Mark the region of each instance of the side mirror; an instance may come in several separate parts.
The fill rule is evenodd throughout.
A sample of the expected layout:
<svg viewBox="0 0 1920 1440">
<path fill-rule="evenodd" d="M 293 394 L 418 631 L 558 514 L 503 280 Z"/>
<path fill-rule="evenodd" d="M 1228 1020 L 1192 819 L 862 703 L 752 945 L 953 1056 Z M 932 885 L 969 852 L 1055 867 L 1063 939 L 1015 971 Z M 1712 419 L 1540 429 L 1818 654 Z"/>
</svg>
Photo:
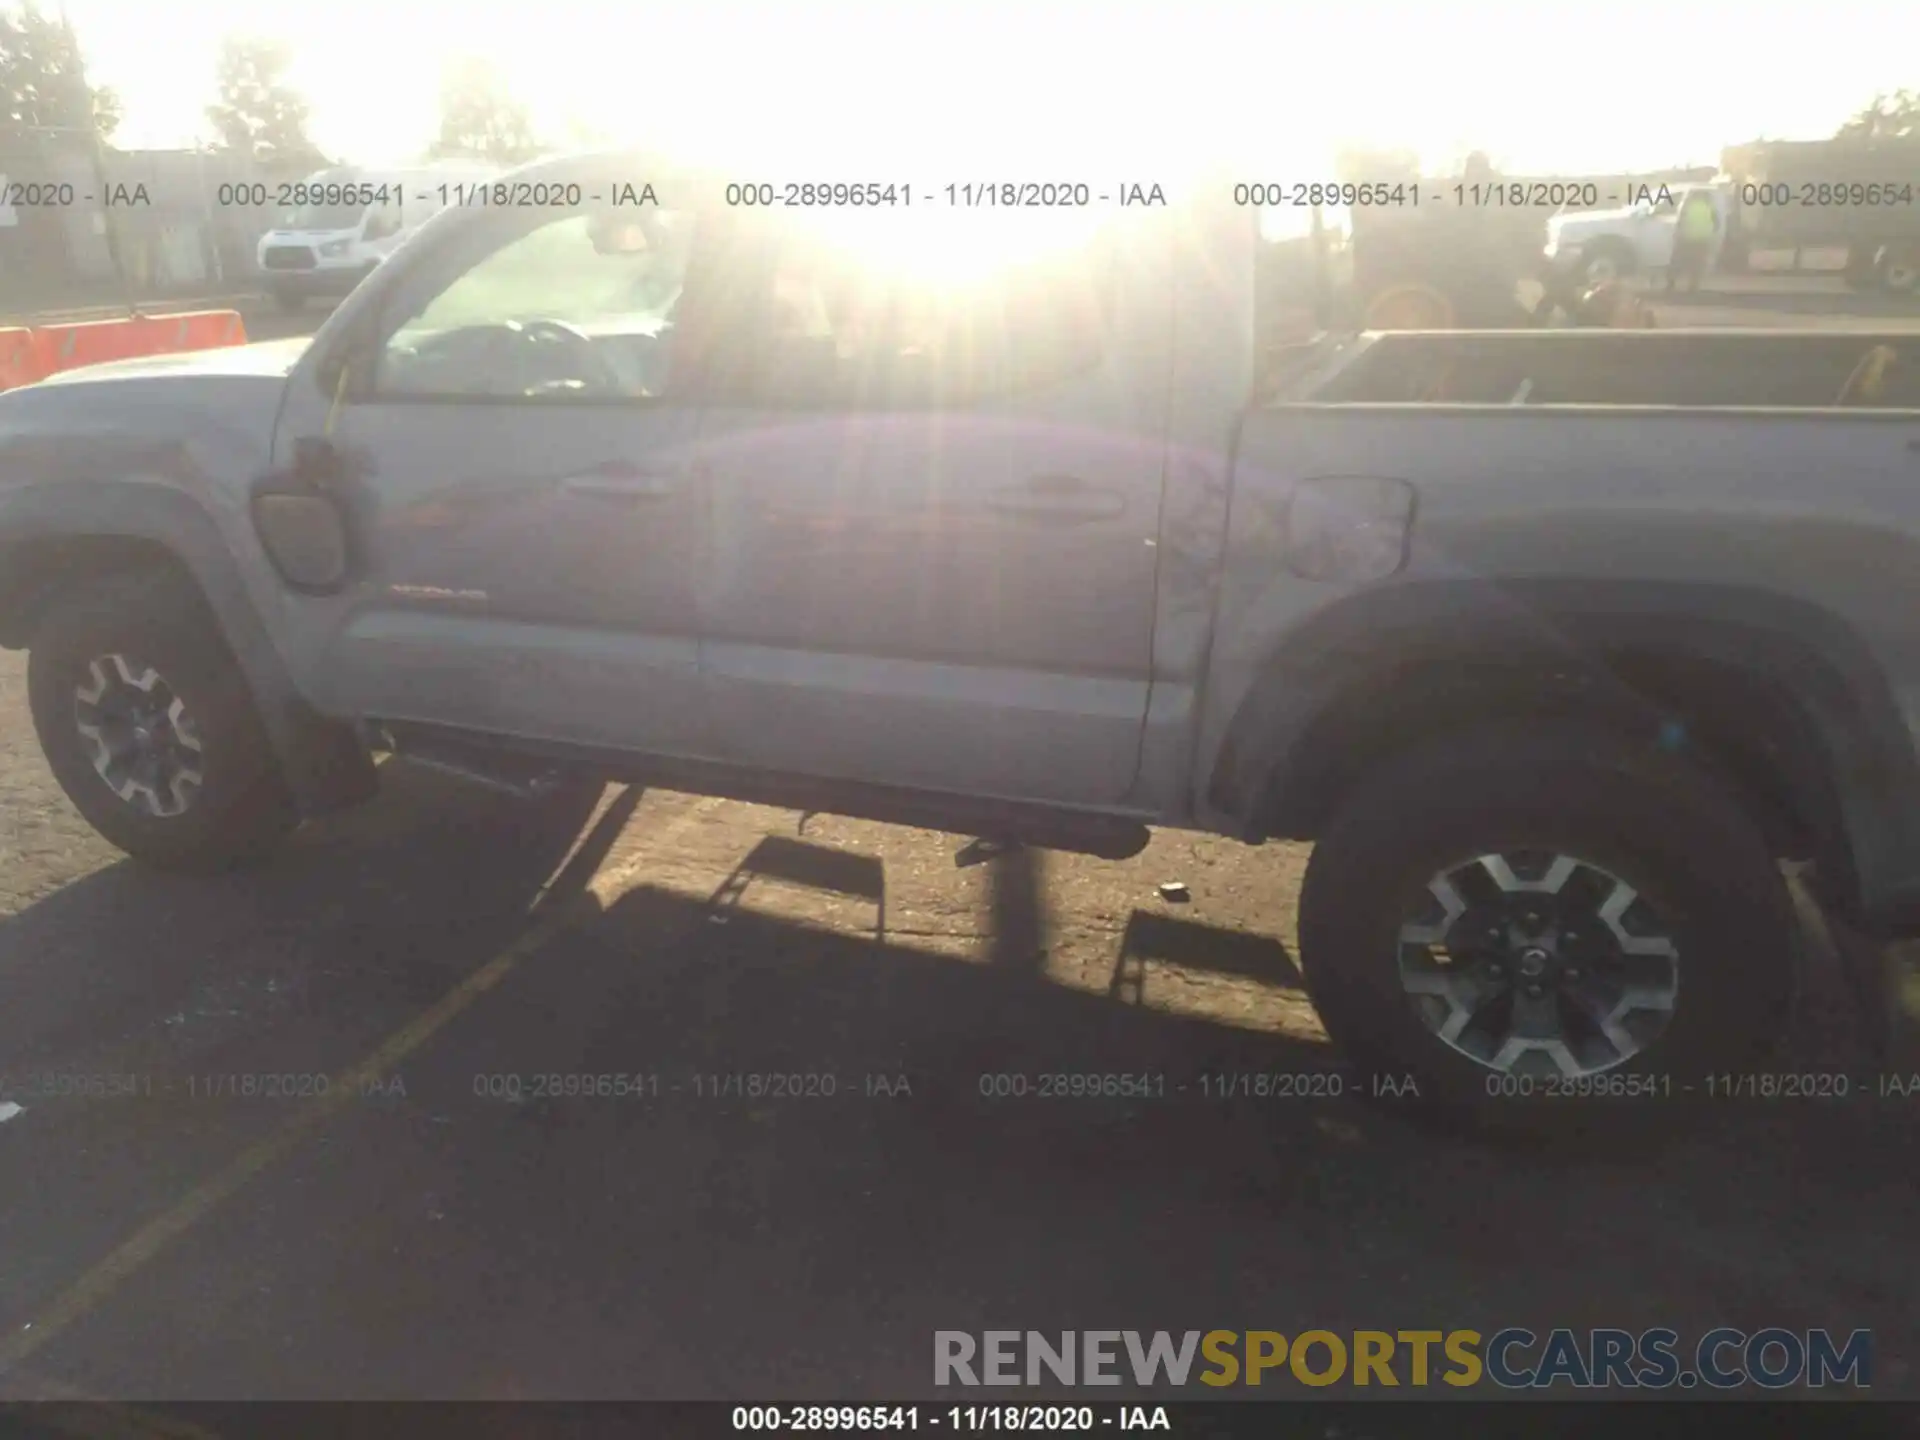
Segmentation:
<svg viewBox="0 0 1920 1440">
<path fill-rule="evenodd" d="M 344 524 L 334 502 L 321 496 L 263 492 L 253 497 L 253 520 L 263 546 L 277 571 L 292 588 L 309 593 L 325 593 L 338 589 L 348 573 L 348 548 Z"/>
<path fill-rule="evenodd" d="M 336 495 L 348 469 L 342 455 L 329 439 L 317 437 L 297 437 L 290 470 L 262 478 L 253 489 L 250 507 L 255 530 L 274 568 L 291 588 L 310 595 L 336 592 L 351 575 L 353 549 L 345 513 Z"/>
</svg>

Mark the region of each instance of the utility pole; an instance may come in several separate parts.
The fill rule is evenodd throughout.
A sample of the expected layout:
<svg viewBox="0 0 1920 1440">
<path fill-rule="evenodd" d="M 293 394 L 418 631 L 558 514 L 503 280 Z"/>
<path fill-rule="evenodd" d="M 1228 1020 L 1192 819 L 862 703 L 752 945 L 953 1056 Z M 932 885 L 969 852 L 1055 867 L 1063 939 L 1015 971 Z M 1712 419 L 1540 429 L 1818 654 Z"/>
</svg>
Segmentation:
<svg viewBox="0 0 1920 1440">
<path fill-rule="evenodd" d="M 86 82 L 84 61 L 68 11 L 66 0 L 61 0 L 60 11 L 61 25 L 75 65 L 75 78 L 81 100 L 87 107 L 85 128 L 96 193 L 99 197 L 103 238 L 122 301 L 130 315 L 137 314 L 137 301 L 123 263 L 116 231 L 107 199 L 109 191 L 105 163 L 104 146 L 92 105 L 92 93 Z"/>
</svg>

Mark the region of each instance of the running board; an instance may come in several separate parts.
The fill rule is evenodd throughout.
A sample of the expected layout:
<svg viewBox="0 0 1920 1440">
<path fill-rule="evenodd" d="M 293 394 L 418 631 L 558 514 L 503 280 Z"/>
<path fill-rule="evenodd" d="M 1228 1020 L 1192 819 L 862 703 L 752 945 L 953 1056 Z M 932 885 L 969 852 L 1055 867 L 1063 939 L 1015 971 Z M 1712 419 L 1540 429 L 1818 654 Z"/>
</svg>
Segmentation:
<svg viewBox="0 0 1920 1440">
<path fill-rule="evenodd" d="M 450 775 L 526 801 L 538 800 L 557 791 L 566 777 L 557 769 L 530 765 L 516 756 L 430 744 L 400 745 L 390 733 L 378 730 L 378 744 L 403 762 L 434 772 Z"/>
<path fill-rule="evenodd" d="M 510 777 L 583 775 L 611 782 L 644 785 L 816 814 L 832 814 L 974 837 L 998 846 L 1027 846 L 1124 861 L 1143 852 L 1152 837 L 1144 821 L 1132 816 L 875 784 L 871 782 L 803 776 L 711 762 L 610 751 L 592 747 L 523 741 L 507 744 L 483 734 L 394 722 L 375 727 L 376 742 L 397 754 L 497 784 L 512 784 Z"/>
</svg>

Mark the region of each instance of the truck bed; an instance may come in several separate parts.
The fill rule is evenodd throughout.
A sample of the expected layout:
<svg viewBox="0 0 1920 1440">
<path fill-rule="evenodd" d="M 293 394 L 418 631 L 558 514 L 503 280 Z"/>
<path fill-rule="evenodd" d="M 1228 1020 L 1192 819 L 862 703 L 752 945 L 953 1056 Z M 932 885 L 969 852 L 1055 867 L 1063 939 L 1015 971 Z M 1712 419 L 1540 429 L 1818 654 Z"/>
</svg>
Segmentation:
<svg viewBox="0 0 1920 1440">
<path fill-rule="evenodd" d="M 1920 411 L 1920 334 L 1798 331 L 1622 330 L 1616 331 L 1406 332 L 1361 336 L 1326 369 L 1301 373 L 1268 393 L 1278 399 L 1319 403 L 1579 405 L 1628 407 L 1846 409 Z"/>
</svg>

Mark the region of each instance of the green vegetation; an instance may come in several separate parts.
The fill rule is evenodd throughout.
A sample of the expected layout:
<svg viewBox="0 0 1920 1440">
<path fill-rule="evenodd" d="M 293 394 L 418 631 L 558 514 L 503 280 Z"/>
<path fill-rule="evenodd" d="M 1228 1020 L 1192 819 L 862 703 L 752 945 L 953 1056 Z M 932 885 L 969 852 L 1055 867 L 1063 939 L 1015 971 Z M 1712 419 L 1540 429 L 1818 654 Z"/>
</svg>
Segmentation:
<svg viewBox="0 0 1920 1440">
<path fill-rule="evenodd" d="M 292 59 L 285 43 L 260 37 L 232 36 L 223 41 L 217 69 L 220 100 L 206 111 L 224 149 L 276 169 L 307 171 L 326 165 L 327 159 L 307 135 L 309 108 L 306 101 L 283 79 Z"/>
</svg>

